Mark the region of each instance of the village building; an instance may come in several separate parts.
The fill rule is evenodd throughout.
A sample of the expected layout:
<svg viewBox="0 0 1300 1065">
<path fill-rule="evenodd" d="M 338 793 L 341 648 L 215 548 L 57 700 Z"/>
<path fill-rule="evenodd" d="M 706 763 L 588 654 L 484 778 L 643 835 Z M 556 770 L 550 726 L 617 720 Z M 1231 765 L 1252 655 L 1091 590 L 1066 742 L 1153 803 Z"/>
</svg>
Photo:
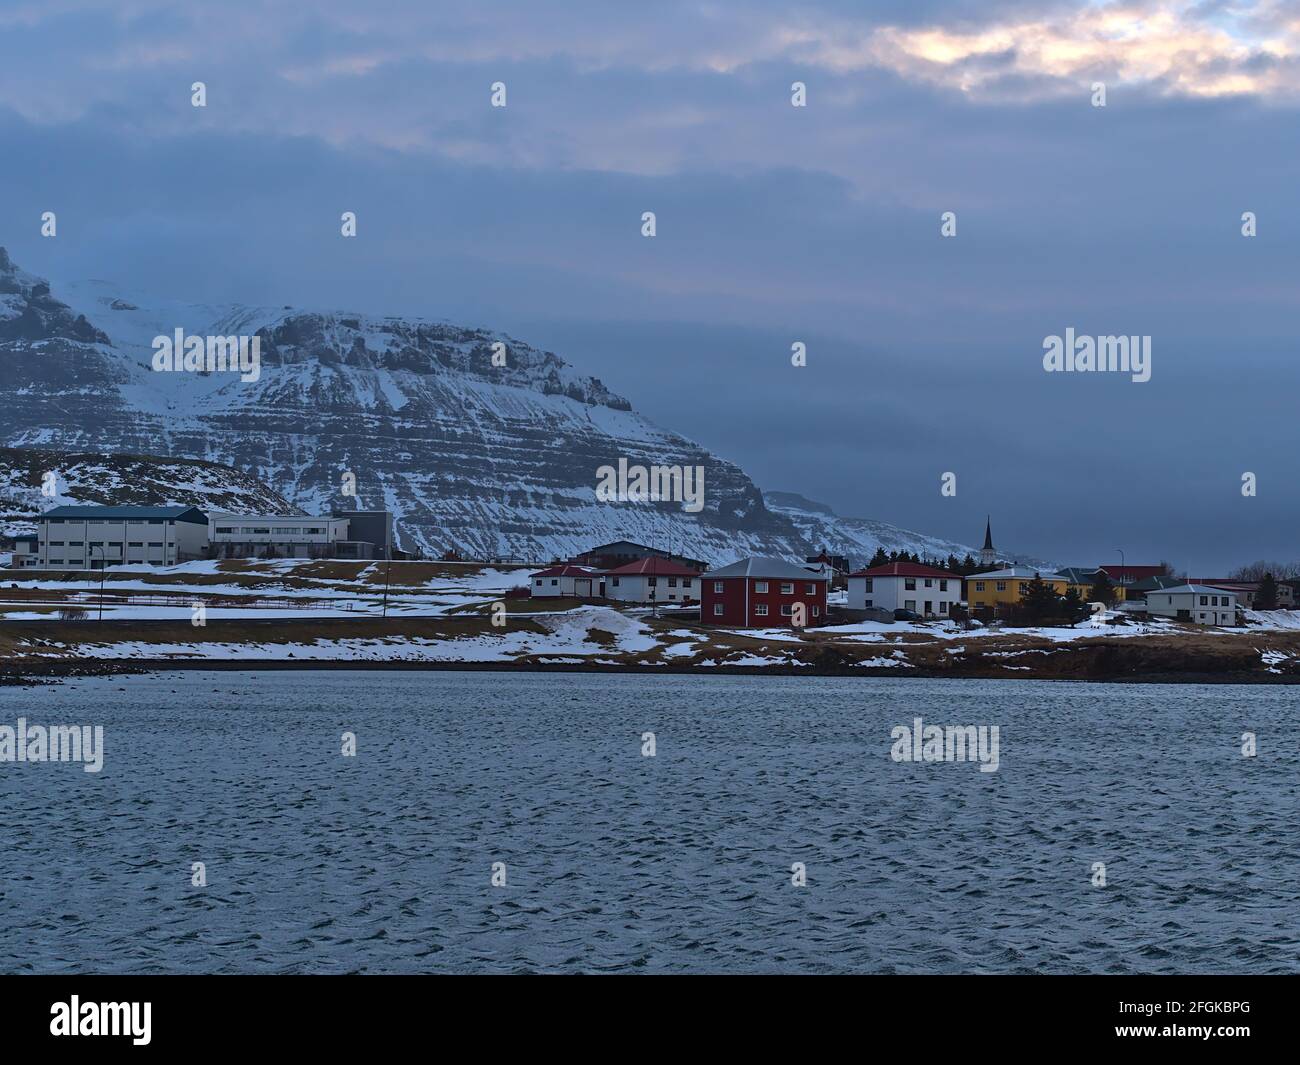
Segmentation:
<svg viewBox="0 0 1300 1065">
<path fill-rule="evenodd" d="M 824 547 L 819 554 L 814 556 L 806 556 L 805 560 L 810 570 L 821 573 L 828 578 L 830 589 L 842 589 L 846 587 L 850 566 L 846 556 L 830 554 Z"/>
<path fill-rule="evenodd" d="M 38 516 L 38 548 L 36 565 L 43 568 L 74 568 L 99 569 L 109 565 L 128 563 L 168 566 L 204 558 L 209 544 L 209 518 L 197 508 L 181 506 L 108 506 L 78 505 L 54 507 Z"/>
<path fill-rule="evenodd" d="M 23 534 L 13 537 L 12 566 L 17 568 L 38 566 L 40 557 L 39 538 L 38 534 Z"/>
<path fill-rule="evenodd" d="M 656 557 L 650 557 L 605 571 L 606 598 L 626 602 L 660 604 L 698 602 L 700 597 L 699 585 L 701 573 L 675 561 Z"/>
<path fill-rule="evenodd" d="M 212 513 L 211 517 L 210 556 L 218 559 L 303 558 L 374 558 L 374 544 L 349 543 L 349 519 L 296 515 Z"/>
<path fill-rule="evenodd" d="M 1147 613 L 1207 625 L 1226 626 L 1235 624 L 1237 613 L 1237 594 L 1221 588 L 1203 584 L 1184 584 L 1148 592 L 1146 598 Z"/>
<path fill-rule="evenodd" d="M 898 561 L 851 573 L 848 578 L 847 607 L 853 611 L 875 608 L 890 610 L 906 609 L 928 617 L 948 617 L 953 606 L 962 602 L 962 577 L 947 571 L 915 563 Z"/>
<path fill-rule="evenodd" d="M 625 540 L 621 540 L 594 547 L 573 557 L 572 563 L 606 570 L 610 570 L 642 559 L 654 557 L 675 561 L 699 573 L 709 568 L 709 563 L 701 560 L 692 559 L 669 551 Z"/>
<path fill-rule="evenodd" d="M 1057 570 L 1057 575 L 1065 578 L 1067 582 L 1067 589 L 1073 589 L 1079 597 L 1085 601 L 1092 601 L 1092 589 L 1098 578 L 1099 569 L 1095 567 L 1064 567 Z M 1117 601 L 1120 596 L 1117 591 Z"/>
<path fill-rule="evenodd" d="M 704 573 L 701 577 L 701 619 L 703 623 L 748 627 L 793 626 L 800 615 L 795 606 L 801 605 L 805 625 L 812 626 L 825 623 L 827 578 L 798 565 L 777 558 L 753 557 Z"/>
<path fill-rule="evenodd" d="M 566 563 L 562 563 L 533 573 L 530 582 L 530 593 L 532 598 L 604 598 L 606 594 L 605 574 L 593 568 Z"/>
<path fill-rule="evenodd" d="M 982 566 L 996 566 L 998 562 L 997 553 L 992 541 L 991 532 L 991 516 L 986 516 L 986 531 L 983 546 L 979 553 L 978 563 Z"/>
<path fill-rule="evenodd" d="M 1063 575 L 1036 570 L 1021 565 L 1006 568 L 972 575 L 966 578 L 966 598 L 971 610 L 984 609 L 996 610 L 1000 606 L 1019 602 L 1030 584 L 1036 578 L 1050 586 L 1059 595 L 1064 595 L 1071 582 Z"/>
</svg>

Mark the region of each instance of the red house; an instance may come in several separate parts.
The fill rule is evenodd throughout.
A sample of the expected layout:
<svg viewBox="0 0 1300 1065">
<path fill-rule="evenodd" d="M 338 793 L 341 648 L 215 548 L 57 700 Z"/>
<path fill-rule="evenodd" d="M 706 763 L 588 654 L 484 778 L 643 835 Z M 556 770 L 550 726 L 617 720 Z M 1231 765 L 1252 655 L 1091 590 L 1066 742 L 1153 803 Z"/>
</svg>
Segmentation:
<svg viewBox="0 0 1300 1065">
<path fill-rule="evenodd" d="M 827 578 L 795 564 L 774 558 L 757 557 L 742 560 L 700 575 L 702 623 L 747 627 L 794 626 L 802 613 L 802 624 L 812 626 L 825 623 Z"/>
</svg>

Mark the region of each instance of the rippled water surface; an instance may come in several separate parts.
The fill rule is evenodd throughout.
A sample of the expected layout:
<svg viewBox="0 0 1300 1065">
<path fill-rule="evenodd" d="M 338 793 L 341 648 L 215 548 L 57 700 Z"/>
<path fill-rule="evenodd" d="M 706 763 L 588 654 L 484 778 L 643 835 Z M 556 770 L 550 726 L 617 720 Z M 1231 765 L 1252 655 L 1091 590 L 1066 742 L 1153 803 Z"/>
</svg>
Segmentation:
<svg viewBox="0 0 1300 1065">
<path fill-rule="evenodd" d="M 106 763 L 98 775 L 71 764 L 0 764 L 0 970 L 11 972 L 801 971 L 950 972 L 1297 971 L 1300 967 L 1300 690 L 1285 687 L 1093 685 L 1039 682 L 407 672 L 176 673 L 0 689 L 0 723 L 104 724 Z M 983 774 L 972 764 L 900 764 L 890 760 L 890 730 L 920 715 L 929 723 L 999 725 L 1001 769 Z M 1258 732 L 1259 755 L 1241 757 L 1243 731 Z M 340 756 L 340 735 L 356 732 L 358 757 Z M 206 863 L 207 887 L 191 886 L 191 864 Z M 642 757 L 644 731 L 656 733 L 657 756 Z M 1092 864 L 1105 862 L 1107 886 L 1092 887 Z M 807 887 L 791 886 L 794 862 L 806 864 Z M 505 863 L 506 886 L 490 884 L 493 862 Z"/>
</svg>

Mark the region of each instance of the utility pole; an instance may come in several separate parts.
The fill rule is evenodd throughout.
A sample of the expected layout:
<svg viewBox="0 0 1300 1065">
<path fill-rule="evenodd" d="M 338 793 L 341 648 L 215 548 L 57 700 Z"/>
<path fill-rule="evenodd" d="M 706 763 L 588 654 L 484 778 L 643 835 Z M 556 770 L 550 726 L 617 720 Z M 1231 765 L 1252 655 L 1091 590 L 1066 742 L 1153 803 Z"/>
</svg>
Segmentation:
<svg viewBox="0 0 1300 1065">
<path fill-rule="evenodd" d="M 385 576 L 385 583 L 383 601 L 383 617 L 386 617 L 389 589 L 389 579 L 391 567 L 391 557 L 386 561 Z"/>
<path fill-rule="evenodd" d="M 98 548 L 101 552 L 101 583 L 99 597 L 98 623 L 102 625 L 103 616 L 104 594 L 104 582 L 106 578 L 106 548 L 102 546 Z M 96 548 L 91 547 L 92 551 Z"/>
</svg>

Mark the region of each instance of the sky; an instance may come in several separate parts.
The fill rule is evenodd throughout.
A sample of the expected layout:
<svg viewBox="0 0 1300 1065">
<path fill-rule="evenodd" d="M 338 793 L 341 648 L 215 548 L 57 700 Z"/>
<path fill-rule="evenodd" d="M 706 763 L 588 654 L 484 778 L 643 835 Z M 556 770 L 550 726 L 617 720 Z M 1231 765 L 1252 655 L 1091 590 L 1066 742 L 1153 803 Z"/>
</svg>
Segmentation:
<svg viewBox="0 0 1300 1065">
<path fill-rule="evenodd" d="M 417 315 L 501 330 L 556 353 L 626 396 L 641 413 L 739 463 L 762 488 L 800 492 L 838 510 L 978 545 L 989 513 L 999 548 L 1078 565 L 1169 561 L 1191 574 L 1216 575 L 1257 559 L 1300 560 L 1299 416 L 1300 4 L 987 0 L 775 3 L 342 2 L 7 0 L 0 4 L 0 242 L 25 269 L 57 279 L 98 277 L 171 298 Z M 1065 333 L 1151 337 L 1151 375 L 1044 371 L 1044 339 Z M 357 212 L 357 238 L 340 238 L 341 212 Z M 40 237 L 40 214 L 57 212 L 58 237 Z M 791 366 L 792 343 L 806 344 L 807 366 Z M 206 84 L 206 107 L 191 106 L 195 81 Z M 943 213 L 956 214 L 956 235 L 940 235 Z M 941 495 L 942 474 L 956 473 L 956 495 Z M 791 106 L 793 83 L 806 86 L 806 107 Z M 490 105 L 495 82 L 505 83 L 506 107 Z M 655 237 L 641 235 L 644 211 L 656 215 Z M 1243 212 L 1254 212 L 1257 235 L 1243 236 Z"/>
</svg>

